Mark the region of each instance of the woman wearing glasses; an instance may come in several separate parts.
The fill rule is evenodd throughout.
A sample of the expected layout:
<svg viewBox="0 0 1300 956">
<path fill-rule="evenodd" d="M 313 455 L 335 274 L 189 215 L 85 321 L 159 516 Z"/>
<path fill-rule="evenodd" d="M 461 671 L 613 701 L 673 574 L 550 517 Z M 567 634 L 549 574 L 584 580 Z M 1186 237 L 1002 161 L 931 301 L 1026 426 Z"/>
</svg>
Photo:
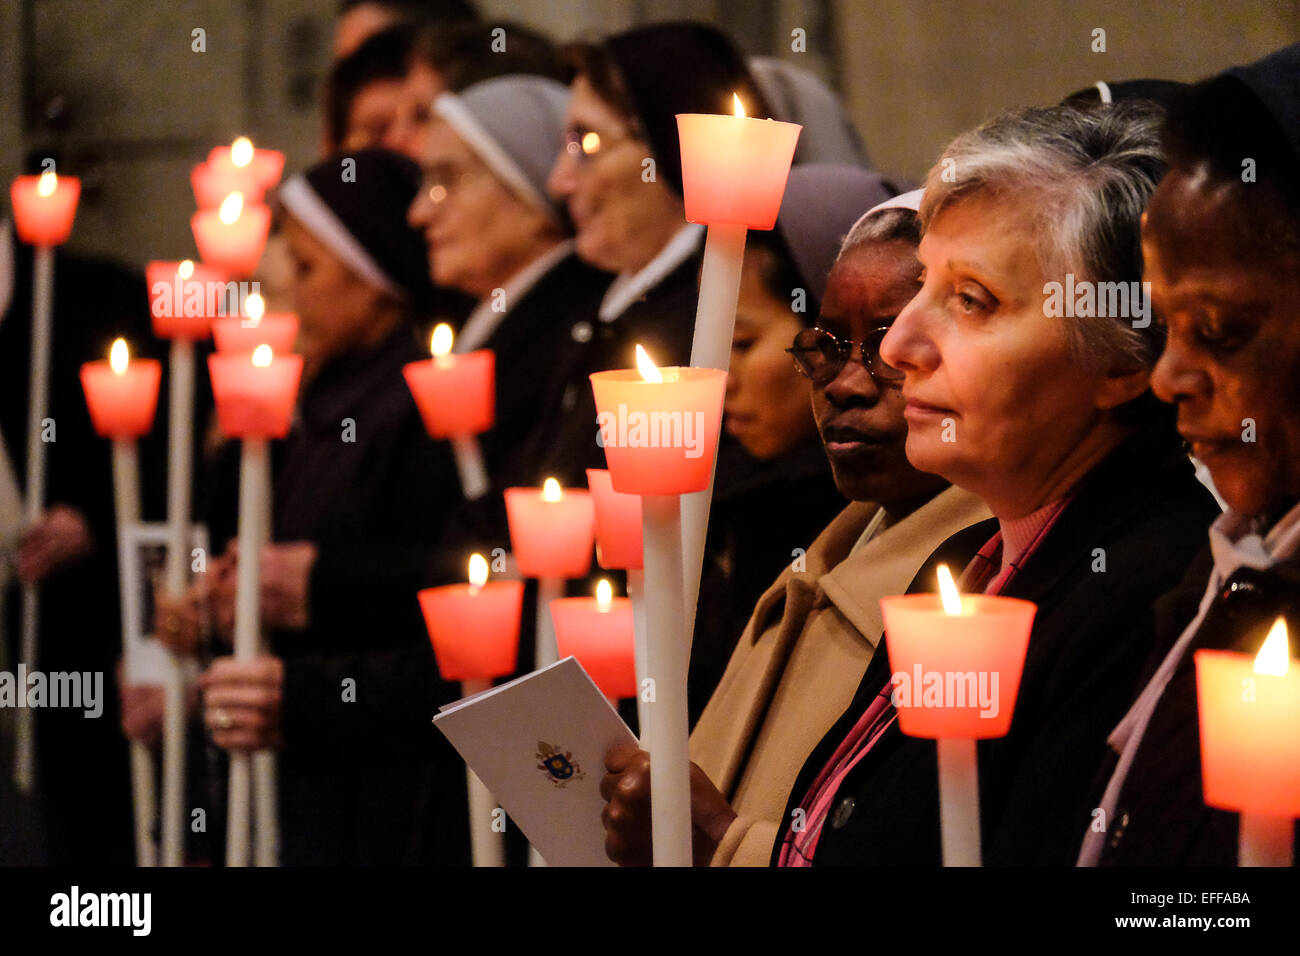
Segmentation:
<svg viewBox="0 0 1300 956">
<path fill-rule="evenodd" d="M 935 548 L 956 533 L 989 516 L 977 497 L 910 466 L 903 451 L 906 431 L 897 373 L 882 363 L 876 350 L 890 322 L 918 290 L 916 193 L 888 201 L 865 215 L 849 232 L 825 286 L 817 326 L 798 331 L 792 350 L 796 368 L 811 380 L 813 413 L 840 493 L 853 500 L 763 594 L 691 739 L 696 862 L 702 865 L 767 865 L 781 822 L 785 804 L 800 765 L 852 697 L 882 632 L 878 598 L 907 589 L 914 578 L 929 582 L 932 572 L 917 573 Z M 862 183 L 849 175 L 823 176 L 794 169 L 778 227 L 798 262 L 821 242 L 833 249 L 846 224 L 835 212 L 863 199 Z M 603 814 L 610 857 L 626 865 L 649 863 L 648 755 L 632 748 L 610 752 L 602 792 L 610 803 Z M 978 544 L 970 536 L 953 544 L 945 559 L 963 562 Z M 791 226 L 819 190 L 821 214 Z M 729 398 L 733 410 L 745 407 L 745 382 Z M 742 431 L 751 445 L 770 427 Z"/>
<path fill-rule="evenodd" d="M 616 275 L 595 313 L 573 315 L 568 333 L 579 346 L 569 361 L 553 369 L 549 400 L 524 458 L 535 463 L 539 474 L 560 476 L 562 482 L 584 483 L 586 467 L 605 468 L 603 451 L 596 443 L 596 412 L 588 375 L 601 369 L 633 367 L 635 344 L 641 344 L 660 365 L 689 365 L 705 227 L 685 222 L 676 116 L 680 112 L 731 112 L 733 91 L 758 115 L 768 115 L 742 57 L 727 38 L 711 26 L 692 23 L 664 23 L 633 29 L 599 43 L 575 46 L 570 53 L 577 71 L 566 113 L 566 138 L 549 175 L 548 190 L 565 205 L 576 231 L 576 252 L 585 262 Z"/>
<path fill-rule="evenodd" d="M 907 460 L 981 496 L 999 521 L 963 574 L 963 589 L 1028 599 L 1038 606 L 1009 734 L 978 743 L 983 862 L 991 864 L 1071 865 L 1090 810 L 1085 794 L 1111 728 L 1127 706 L 1152 640 L 1150 604 L 1179 580 L 1217 509 L 1186 459 L 1167 412 L 1147 389 L 1161 338 L 1139 298 L 1129 298 L 1129 310 L 1089 307 L 1085 289 L 1132 288 L 1141 275 L 1138 220 L 1162 170 L 1155 111 L 1148 106 L 1030 109 L 997 119 L 953 141 L 929 176 L 921 216 L 926 230 L 917 254 L 924 269 L 921 287 L 880 343 L 881 358 L 902 373 Z M 899 732 L 886 644 L 873 658 L 853 704 L 806 762 L 785 811 L 786 829 L 774 858 L 779 865 L 936 865 L 941 861 L 936 745 Z M 1059 301 L 1066 283 L 1076 291 L 1068 308 Z"/>
</svg>

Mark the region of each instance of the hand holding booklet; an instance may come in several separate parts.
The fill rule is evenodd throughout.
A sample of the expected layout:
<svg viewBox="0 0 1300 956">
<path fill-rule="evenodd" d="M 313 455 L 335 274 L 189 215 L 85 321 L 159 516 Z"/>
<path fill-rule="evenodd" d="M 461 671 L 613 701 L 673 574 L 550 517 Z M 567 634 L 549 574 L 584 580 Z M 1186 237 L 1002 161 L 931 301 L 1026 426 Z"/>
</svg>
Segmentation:
<svg viewBox="0 0 1300 956">
<path fill-rule="evenodd" d="M 613 866 L 605 854 L 601 813 L 605 804 L 599 793 L 606 751 L 619 743 L 638 741 L 573 656 L 547 667 L 441 708 L 433 723 L 445 735 L 550 866 Z"/>
</svg>

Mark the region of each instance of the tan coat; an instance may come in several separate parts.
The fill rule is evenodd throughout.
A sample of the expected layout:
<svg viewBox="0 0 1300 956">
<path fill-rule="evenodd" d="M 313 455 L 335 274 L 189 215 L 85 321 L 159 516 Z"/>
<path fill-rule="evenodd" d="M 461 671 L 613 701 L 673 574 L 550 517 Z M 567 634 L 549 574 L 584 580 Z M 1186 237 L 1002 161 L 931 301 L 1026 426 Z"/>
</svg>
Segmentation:
<svg viewBox="0 0 1300 956">
<path fill-rule="evenodd" d="M 849 554 L 880 506 L 854 502 L 832 521 L 807 551 L 800 571 L 788 567 L 761 597 L 719 684 L 689 739 L 691 755 L 739 814 L 714 855 L 712 866 L 768 865 L 790 789 L 808 756 L 852 700 L 883 629 L 879 598 L 904 592 L 931 553 L 951 535 L 991 516 L 983 502 L 968 492 L 952 486 L 900 522 L 880 528 L 864 546 Z"/>
</svg>

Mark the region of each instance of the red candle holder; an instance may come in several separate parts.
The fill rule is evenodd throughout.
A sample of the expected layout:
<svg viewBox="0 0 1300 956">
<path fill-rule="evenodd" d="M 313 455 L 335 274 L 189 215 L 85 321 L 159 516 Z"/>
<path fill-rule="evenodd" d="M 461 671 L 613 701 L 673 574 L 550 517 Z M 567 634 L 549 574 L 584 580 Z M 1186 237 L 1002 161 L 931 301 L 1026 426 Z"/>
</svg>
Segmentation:
<svg viewBox="0 0 1300 956">
<path fill-rule="evenodd" d="M 1252 656 L 1226 651 L 1198 650 L 1194 655 L 1197 679 L 1199 723 L 1204 800 L 1207 805 L 1226 810 L 1277 817 L 1300 818 L 1300 676 L 1300 662 L 1291 659 L 1285 675 L 1256 673 Z"/>
<path fill-rule="evenodd" d="M 268 345 L 276 355 L 293 351 L 299 329 L 299 317 L 293 313 L 267 313 L 254 323 L 252 319 L 236 316 L 226 316 L 213 319 L 211 325 L 216 349 L 220 353 L 232 353 L 249 354 L 262 344 Z"/>
<path fill-rule="evenodd" d="M 588 485 L 594 505 L 597 562 L 605 569 L 641 570 L 643 566 L 642 508 L 640 496 L 614 492 L 608 470 L 587 469 Z"/>
<path fill-rule="evenodd" d="M 709 114 L 677 114 L 686 219 L 691 222 L 740 225 L 754 229 L 771 230 L 776 222 L 801 126 L 772 120 Z"/>
<path fill-rule="evenodd" d="M 494 353 L 488 349 L 461 354 L 449 354 L 406 364 L 403 372 L 429 435 L 437 440 L 475 435 L 490 429 L 494 422 Z"/>
<path fill-rule="evenodd" d="M 564 489 L 559 500 L 546 500 L 543 490 L 535 488 L 507 488 L 504 493 L 512 548 L 520 573 L 527 577 L 557 579 L 584 577 L 590 570 L 594 540 L 594 509 L 590 493 L 582 489 Z"/>
<path fill-rule="evenodd" d="M 449 585 L 420 590 L 418 597 L 441 674 L 447 680 L 488 680 L 513 673 L 516 665 L 524 589 L 523 581 L 493 581 L 478 587 L 468 584 Z"/>
<path fill-rule="evenodd" d="M 35 246 L 57 246 L 67 241 L 73 226 L 81 189 L 80 179 L 47 172 L 40 175 L 18 176 L 11 185 L 11 201 L 17 235 L 22 242 Z"/>
<path fill-rule="evenodd" d="M 302 369 L 302 359 L 300 355 L 286 354 L 274 355 L 266 366 L 255 364 L 255 355 L 226 352 L 210 354 L 208 360 L 220 431 L 229 438 L 284 438 L 289 430 Z"/>
<path fill-rule="evenodd" d="M 262 204 L 244 204 L 232 215 L 233 204 L 226 206 L 232 197 L 228 196 L 221 210 L 207 209 L 196 212 L 191 218 L 191 225 L 197 247 L 204 262 L 235 277 L 248 277 L 254 272 L 263 253 L 270 227 L 270 210 Z"/>
<path fill-rule="evenodd" d="M 902 733 L 910 736 L 934 739 L 981 739 L 1003 736 L 1009 730 L 1036 608 L 1032 602 L 993 595 L 961 595 L 961 614 L 946 614 L 938 594 L 916 594 L 881 598 L 889 664 L 895 676 L 894 700 Z"/>
<path fill-rule="evenodd" d="M 185 262 L 155 261 L 148 263 L 146 271 L 154 333 L 161 338 L 202 339 L 210 335 L 211 321 L 229 301 L 227 280 L 221 270 L 185 259 Z"/>
<path fill-rule="evenodd" d="M 575 656 L 605 696 L 614 699 L 636 697 L 635 642 L 632 602 L 626 598 L 614 598 L 602 603 L 599 598 L 579 598 L 560 598 L 550 602 L 559 657 Z"/>
<path fill-rule="evenodd" d="M 285 158 L 282 152 L 262 148 L 250 149 L 251 157 L 247 163 L 239 166 L 235 161 L 237 146 L 212 148 L 206 162 L 192 167 L 191 180 L 197 206 L 201 209 L 217 208 L 231 192 L 241 192 L 249 202 L 261 202 L 266 191 L 278 183 L 283 172 Z"/>
<path fill-rule="evenodd" d="M 678 495 L 708 489 L 719 437 L 727 373 L 713 368 L 659 368 L 663 382 L 647 382 L 636 369 L 606 371 L 591 374 L 600 431 L 614 492 L 639 495 Z"/>
<path fill-rule="evenodd" d="M 120 372 L 114 370 L 110 361 L 84 362 L 79 373 L 93 426 L 99 436 L 118 440 L 138 438 L 151 431 L 156 409 L 162 370 L 160 361 L 150 359 L 131 359 Z"/>
</svg>

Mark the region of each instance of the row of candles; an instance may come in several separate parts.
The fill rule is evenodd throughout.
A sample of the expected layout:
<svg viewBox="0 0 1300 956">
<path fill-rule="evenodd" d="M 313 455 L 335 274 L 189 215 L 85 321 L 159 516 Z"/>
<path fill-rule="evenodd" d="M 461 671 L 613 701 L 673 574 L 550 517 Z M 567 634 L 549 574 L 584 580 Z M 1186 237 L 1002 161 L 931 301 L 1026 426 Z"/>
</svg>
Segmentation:
<svg viewBox="0 0 1300 956">
<path fill-rule="evenodd" d="M 737 116 L 685 115 L 679 118 L 687 220 L 708 224 L 691 368 L 657 368 L 651 363 L 591 376 L 598 410 L 703 415 L 706 454 L 688 458 L 681 448 L 606 443 L 608 473 L 589 472 L 590 490 L 508 489 L 511 540 L 522 573 L 543 582 L 539 623 L 579 656 L 608 696 L 623 696 L 649 676 L 656 682 L 655 710 L 643 709 L 642 741 L 652 755 L 652 821 L 656 865 L 688 865 L 691 861 L 685 678 L 707 514 L 746 229 L 774 227 L 799 126 L 745 118 L 737 100 Z M 915 595 L 882 601 L 892 670 L 1000 674 L 998 719 L 988 719 L 975 707 L 928 708 L 918 700 L 898 709 L 902 732 L 938 740 L 945 863 L 979 863 L 976 740 L 1004 735 L 1009 727 L 1035 609 L 1026 602 L 994 596 Z M 1300 749 L 1292 732 L 1300 711 L 1300 672 L 1291 667 L 1281 620 L 1258 658 L 1224 652 L 1197 652 L 1205 798 L 1210 805 L 1242 812 L 1242 862 L 1289 860 L 1292 818 L 1300 815 Z M 253 315 L 218 323 L 171 308 L 154 329 L 180 343 L 215 333 L 219 350 L 209 362 L 221 431 L 259 449 L 264 471 L 266 440 L 287 433 L 302 360 L 288 353 L 294 336 L 289 318 Z M 249 275 L 260 257 L 270 217 L 261 199 L 282 173 L 283 156 L 242 142 L 213 152 L 191 178 L 200 208 L 191 221 L 204 265 L 156 264 L 149 285 L 171 273 L 179 282 Z M 480 688 L 512 666 L 522 604 L 521 582 L 486 582 L 486 562 L 476 562 L 470 583 L 426 590 L 419 597 L 444 674 Z M 467 498 L 484 492 L 472 436 L 491 428 L 492 353 L 452 354 L 448 331 L 436 334 L 432 359 L 407 367 L 406 376 L 430 435 L 454 444 Z M 157 363 L 129 362 L 116 344 L 112 361 L 87 365 L 82 375 L 96 428 L 122 448 L 150 427 L 160 374 Z M 19 237 L 46 252 L 69 237 L 79 191 L 77 181 L 47 173 L 15 181 L 12 194 Z M 557 582 L 587 574 L 594 540 L 605 568 L 624 568 L 648 600 L 554 598 Z M 265 478 L 240 483 L 261 495 L 241 496 L 241 518 L 266 498 Z M 256 594 L 256 562 L 247 562 L 249 582 L 241 579 Z M 627 683 L 630 621 L 633 682 Z M 265 535 L 269 517 L 249 521 Z M 1255 692 L 1240 693 L 1247 678 Z"/>
</svg>

